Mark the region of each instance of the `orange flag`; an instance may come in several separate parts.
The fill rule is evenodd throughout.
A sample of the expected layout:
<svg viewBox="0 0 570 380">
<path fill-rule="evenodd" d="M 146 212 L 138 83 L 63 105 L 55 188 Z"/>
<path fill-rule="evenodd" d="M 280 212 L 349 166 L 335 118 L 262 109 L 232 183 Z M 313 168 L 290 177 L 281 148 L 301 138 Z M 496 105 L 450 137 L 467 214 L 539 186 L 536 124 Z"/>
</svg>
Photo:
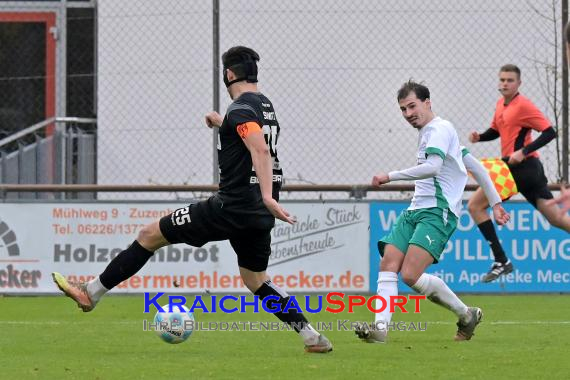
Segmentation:
<svg viewBox="0 0 570 380">
<path fill-rule="evenodd" d="M 481 162 L 486 169 L 494 185 L 502 200 L 507 199 L 518 193 L 518 190 L 516 184 L 508 166 L 501 158 L 486 158 L 481 160 Z"/>
</svg>

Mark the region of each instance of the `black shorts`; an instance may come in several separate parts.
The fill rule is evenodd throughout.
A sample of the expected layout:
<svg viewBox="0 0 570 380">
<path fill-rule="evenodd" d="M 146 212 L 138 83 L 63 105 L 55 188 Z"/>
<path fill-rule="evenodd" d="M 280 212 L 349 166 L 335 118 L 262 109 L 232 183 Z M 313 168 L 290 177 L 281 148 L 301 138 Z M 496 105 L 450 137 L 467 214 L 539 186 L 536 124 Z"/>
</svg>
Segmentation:
<svg viewBox="0 0 570 380">
<path fill-rule="evenodd" d="M 539 159 L 535 157 L 529 157 L 521 163 L 517 165 L 509 165 L 510 170 L 519 191 L 536 209 L 538 199 L 552 199 L 553 195 L 548 188 L 548 182 L 544 173 L 544 169 Z"/>
<path fill-rule="evenodd" d="M 271 252 L 271 228 L 258 228 L 244 227 L 238 215 L 232 214 L 223 210 L 222 203 L 218 197 L 214 196 L 208 199 L 176 210 L 172 213 L 160 219 L 159 225 L 162 235 L 172 244 L 185 243 L 196 247 L 200 247 L 209 242 L 214 241 L 228 240 L 236 253 L 239 266 L 255 272 L 261 272 L 266 270 Z"/>
</svg>

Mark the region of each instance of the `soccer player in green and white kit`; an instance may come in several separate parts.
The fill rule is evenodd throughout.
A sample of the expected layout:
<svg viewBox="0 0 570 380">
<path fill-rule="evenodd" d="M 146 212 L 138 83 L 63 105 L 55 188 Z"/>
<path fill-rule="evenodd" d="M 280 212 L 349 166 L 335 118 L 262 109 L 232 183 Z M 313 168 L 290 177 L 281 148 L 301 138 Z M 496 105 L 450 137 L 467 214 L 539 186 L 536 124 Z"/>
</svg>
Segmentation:
<svg viewBox="0 0 570 380">
<path fill-rule="evenodd" d="M 418 164 L 408 169 L 379 174 L 373 177 L 372 185 L 377 186 L 396 180 L 415 180 L 415 192 L 410 206 L 398 218 L 392 231 L 378 242 L 379 253 L 382 257 L 378 282 L 378 294 L 386 299 L 398 295 L 398 272 L 404 282 L 420 294 L 425 294 L 429 300 L 445 307 L 455 313 L 458 317 L 456 340 L 469 340 L 482 317 L 481 308 L 466 306 L 439 277 L 424 273 L 428 266 L 438 261 L 447 242 L 456 228 L 464 189 L 468 179 L 462 150 L 456 131 L 450 122 L 435 116 L 432 110 L 429 89 L 424 85 L 409 81 L 400 88 L 397 98 L 403 116 L 419 133 L 417 160 Z M 376 314 L 375 322 L 372 327 L 362 324 L 355 331 L 358 337 L 368 343 L 385 342 L 392 314 L 387 308 L 382 312 Z M 502 207 L 499 199 L 498 203 L 494 204 L 493 213 L 498 223 L 503 224 L 508 220 L 508 215 Z M 489 179 L 485 185 L 476 177 L 479 183 L 487 190 L 495 191 Z"/>
</svg>

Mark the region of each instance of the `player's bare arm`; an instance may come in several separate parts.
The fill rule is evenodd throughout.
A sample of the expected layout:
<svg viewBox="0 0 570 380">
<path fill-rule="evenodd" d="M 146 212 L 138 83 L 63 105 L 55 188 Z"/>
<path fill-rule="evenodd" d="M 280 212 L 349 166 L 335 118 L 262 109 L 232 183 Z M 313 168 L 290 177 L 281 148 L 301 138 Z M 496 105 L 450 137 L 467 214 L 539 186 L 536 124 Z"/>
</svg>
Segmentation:
<svg viewBox="0 0 570 380">
<path fill-rule="evenodd" d="M 275 218 L 293 224 L 297 221 L 283 208 L 279 204 L 272 196 L 272 163 L 269 148 L 263 136 L 261 128 L 256 123 L 248 123 L 239 127 L 238 130 L 246 146 L 250 152 L 254 169 L 258 178 L 264 204 Z"/>
</svg>

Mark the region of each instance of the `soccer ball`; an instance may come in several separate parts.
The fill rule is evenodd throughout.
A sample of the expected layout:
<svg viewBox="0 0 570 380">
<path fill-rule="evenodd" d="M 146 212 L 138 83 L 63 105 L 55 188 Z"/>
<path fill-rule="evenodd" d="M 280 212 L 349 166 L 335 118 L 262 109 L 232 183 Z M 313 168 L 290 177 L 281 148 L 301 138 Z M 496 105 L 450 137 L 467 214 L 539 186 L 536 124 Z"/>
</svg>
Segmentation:
<svg viewBox="0 0 570 380">
<path fill-rule="evenodd" d="M 164 341 L 171 344 L 177 344 L 186 341 L 191 335 L 193 331 L 193 325 L 195 320 L 192 312 L 185 306 L 174 305 L 166 304 L 168 305 L 162 306 L 163 312 L 158 311 L 154 318 L 154 322 L 156 325 L 155 333 Z M 170 311 L 172 306 L 172 312 L 168 312 Z"/>
</svg>

